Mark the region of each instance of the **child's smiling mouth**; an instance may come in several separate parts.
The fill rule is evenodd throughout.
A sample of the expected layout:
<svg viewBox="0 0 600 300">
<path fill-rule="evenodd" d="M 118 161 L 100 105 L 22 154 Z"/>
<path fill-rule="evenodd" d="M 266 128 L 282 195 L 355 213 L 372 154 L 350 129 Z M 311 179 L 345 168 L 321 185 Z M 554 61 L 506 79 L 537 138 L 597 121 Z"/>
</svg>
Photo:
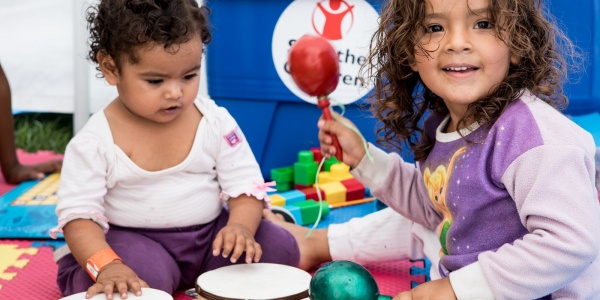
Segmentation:
<svg viewBox="0 0 600 300">
<path fill-rule="evenodd" d="M 480 68 L 474 67 L 468 67 L 464 66 L 462 67 L 450 67 L 442 68 L 443 71 L 452 72 L 458 72 L 475 71 L 479 69 Z"/>
</svg>

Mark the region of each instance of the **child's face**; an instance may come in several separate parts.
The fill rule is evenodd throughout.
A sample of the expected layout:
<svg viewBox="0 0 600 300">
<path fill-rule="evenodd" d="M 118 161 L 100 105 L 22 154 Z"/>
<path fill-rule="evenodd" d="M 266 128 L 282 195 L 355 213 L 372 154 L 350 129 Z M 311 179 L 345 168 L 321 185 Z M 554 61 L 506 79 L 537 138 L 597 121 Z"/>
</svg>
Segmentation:
<svg viewBox="0 0 600 300">
<path fill-rule="evenodd" d="M 485 96 L 506 77 L 511 61 L 510 49 L 495 34 L 494 26 L 491 22 L 488 15 L 489 0 L 428 0 L 425 23 L 428 30 L 419 41 L 432 57 L 428 58 L 424 52 L 416 48 L 416 62 L 412 67 L 414 71 L 418 72 L 425 85 L 434 93 L 443 99 L 450 111 L 451 118 L 461 118 L 469 104 Z"/>
<path fill-rule="evenodd" d="M 119 94 L 117 99 L 132 113 L 139 117 L 153 122 L 164 123 L 172 121 L 186 109 L 192 106 L 198 94 L 201 57 L 202 53 L 202 44 L 198 36 L 183 44 L 173 46 L 178 50 L 175 54 L 165 51 L 163 44 L 150 47 L 140 47 L 137 51 L 139 62 L 133 65 L 128 59 L 122 59 L 120 71 L 116 71 L 113 76 L 105 76 L 109 83 L 116 86 Z"/>
</svg>

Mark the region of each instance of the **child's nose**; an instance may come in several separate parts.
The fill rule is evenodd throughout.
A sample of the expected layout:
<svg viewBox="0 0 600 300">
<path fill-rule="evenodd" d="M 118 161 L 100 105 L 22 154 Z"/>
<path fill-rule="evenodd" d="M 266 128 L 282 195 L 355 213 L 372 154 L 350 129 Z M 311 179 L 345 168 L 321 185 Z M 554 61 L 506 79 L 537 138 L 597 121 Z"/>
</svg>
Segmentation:
<svg viewBox="0 0 600 300">
<path fill-rule="evenodd" d="M 472 49 L 471 39 L 469 35 L 468 30 L 462 29 L 454 29 L 446 32 L 446 43 L 444 46 L 444 50 L 450 52 L 454 52 L 459 53 L 469 51 Z"/>
<path fill-rule="evenodd" d="M 169 84 L 166 91 L 166 98 L 169 99 L 177 99 L 181 97 L 183 93 L 182 89 L 182 85 L 178 82 L 173 82 Z"/>
</svg>

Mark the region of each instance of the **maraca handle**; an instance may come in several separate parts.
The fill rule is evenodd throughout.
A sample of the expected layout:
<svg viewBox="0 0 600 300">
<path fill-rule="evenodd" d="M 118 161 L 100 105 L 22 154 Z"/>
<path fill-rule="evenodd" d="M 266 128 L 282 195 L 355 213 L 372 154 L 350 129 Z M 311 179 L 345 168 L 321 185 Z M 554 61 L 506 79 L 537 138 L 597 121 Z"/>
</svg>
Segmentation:
<svg viewBox="0 0 600 300">
<path fill-rule="evenodd" d="M 343 153 L 341 147 L 337 138 L 336 135 L 332 135 L 332 143 L 333 145 L 336 149 L 336 153 L 335 157 L 337 158 L 339 162 L 343 162 Z M 324 119 L 330 121 L 328 120 L 333 120 L 329 106 L 325 107 L 322 107 L 322 114 Z"/>
<path fill-rule="evenodd" d="M 391 296 L 385 295 L 379 295 L 377 300 L 391 300 L 392 298 Z"/>
</svg>

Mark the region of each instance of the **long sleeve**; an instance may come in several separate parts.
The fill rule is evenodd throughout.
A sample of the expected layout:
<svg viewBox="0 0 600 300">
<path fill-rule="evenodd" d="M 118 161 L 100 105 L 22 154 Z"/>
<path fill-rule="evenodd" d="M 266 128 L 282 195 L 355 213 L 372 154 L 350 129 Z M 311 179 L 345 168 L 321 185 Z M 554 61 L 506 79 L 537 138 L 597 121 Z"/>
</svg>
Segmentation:
<svg viewBox="0 0 600 300">
<path fill-rule="evenodd" d="M 404 162 L 398 154 L 394 153 L 387 153 L 372 144 L 368 144 L 368 150 L 373 159 L 371 161 L 366 155 L 361 161 L 350 173 L 368 187 L 377 198 L 405 217 L 418 223 L 430 229 L 436 228 L 441 219 L 440 215 L 431 204 L 429 199 L 427 190 L 423 183 L 423 178 L 419 170 L 412 164 Z"/>
</svg>

